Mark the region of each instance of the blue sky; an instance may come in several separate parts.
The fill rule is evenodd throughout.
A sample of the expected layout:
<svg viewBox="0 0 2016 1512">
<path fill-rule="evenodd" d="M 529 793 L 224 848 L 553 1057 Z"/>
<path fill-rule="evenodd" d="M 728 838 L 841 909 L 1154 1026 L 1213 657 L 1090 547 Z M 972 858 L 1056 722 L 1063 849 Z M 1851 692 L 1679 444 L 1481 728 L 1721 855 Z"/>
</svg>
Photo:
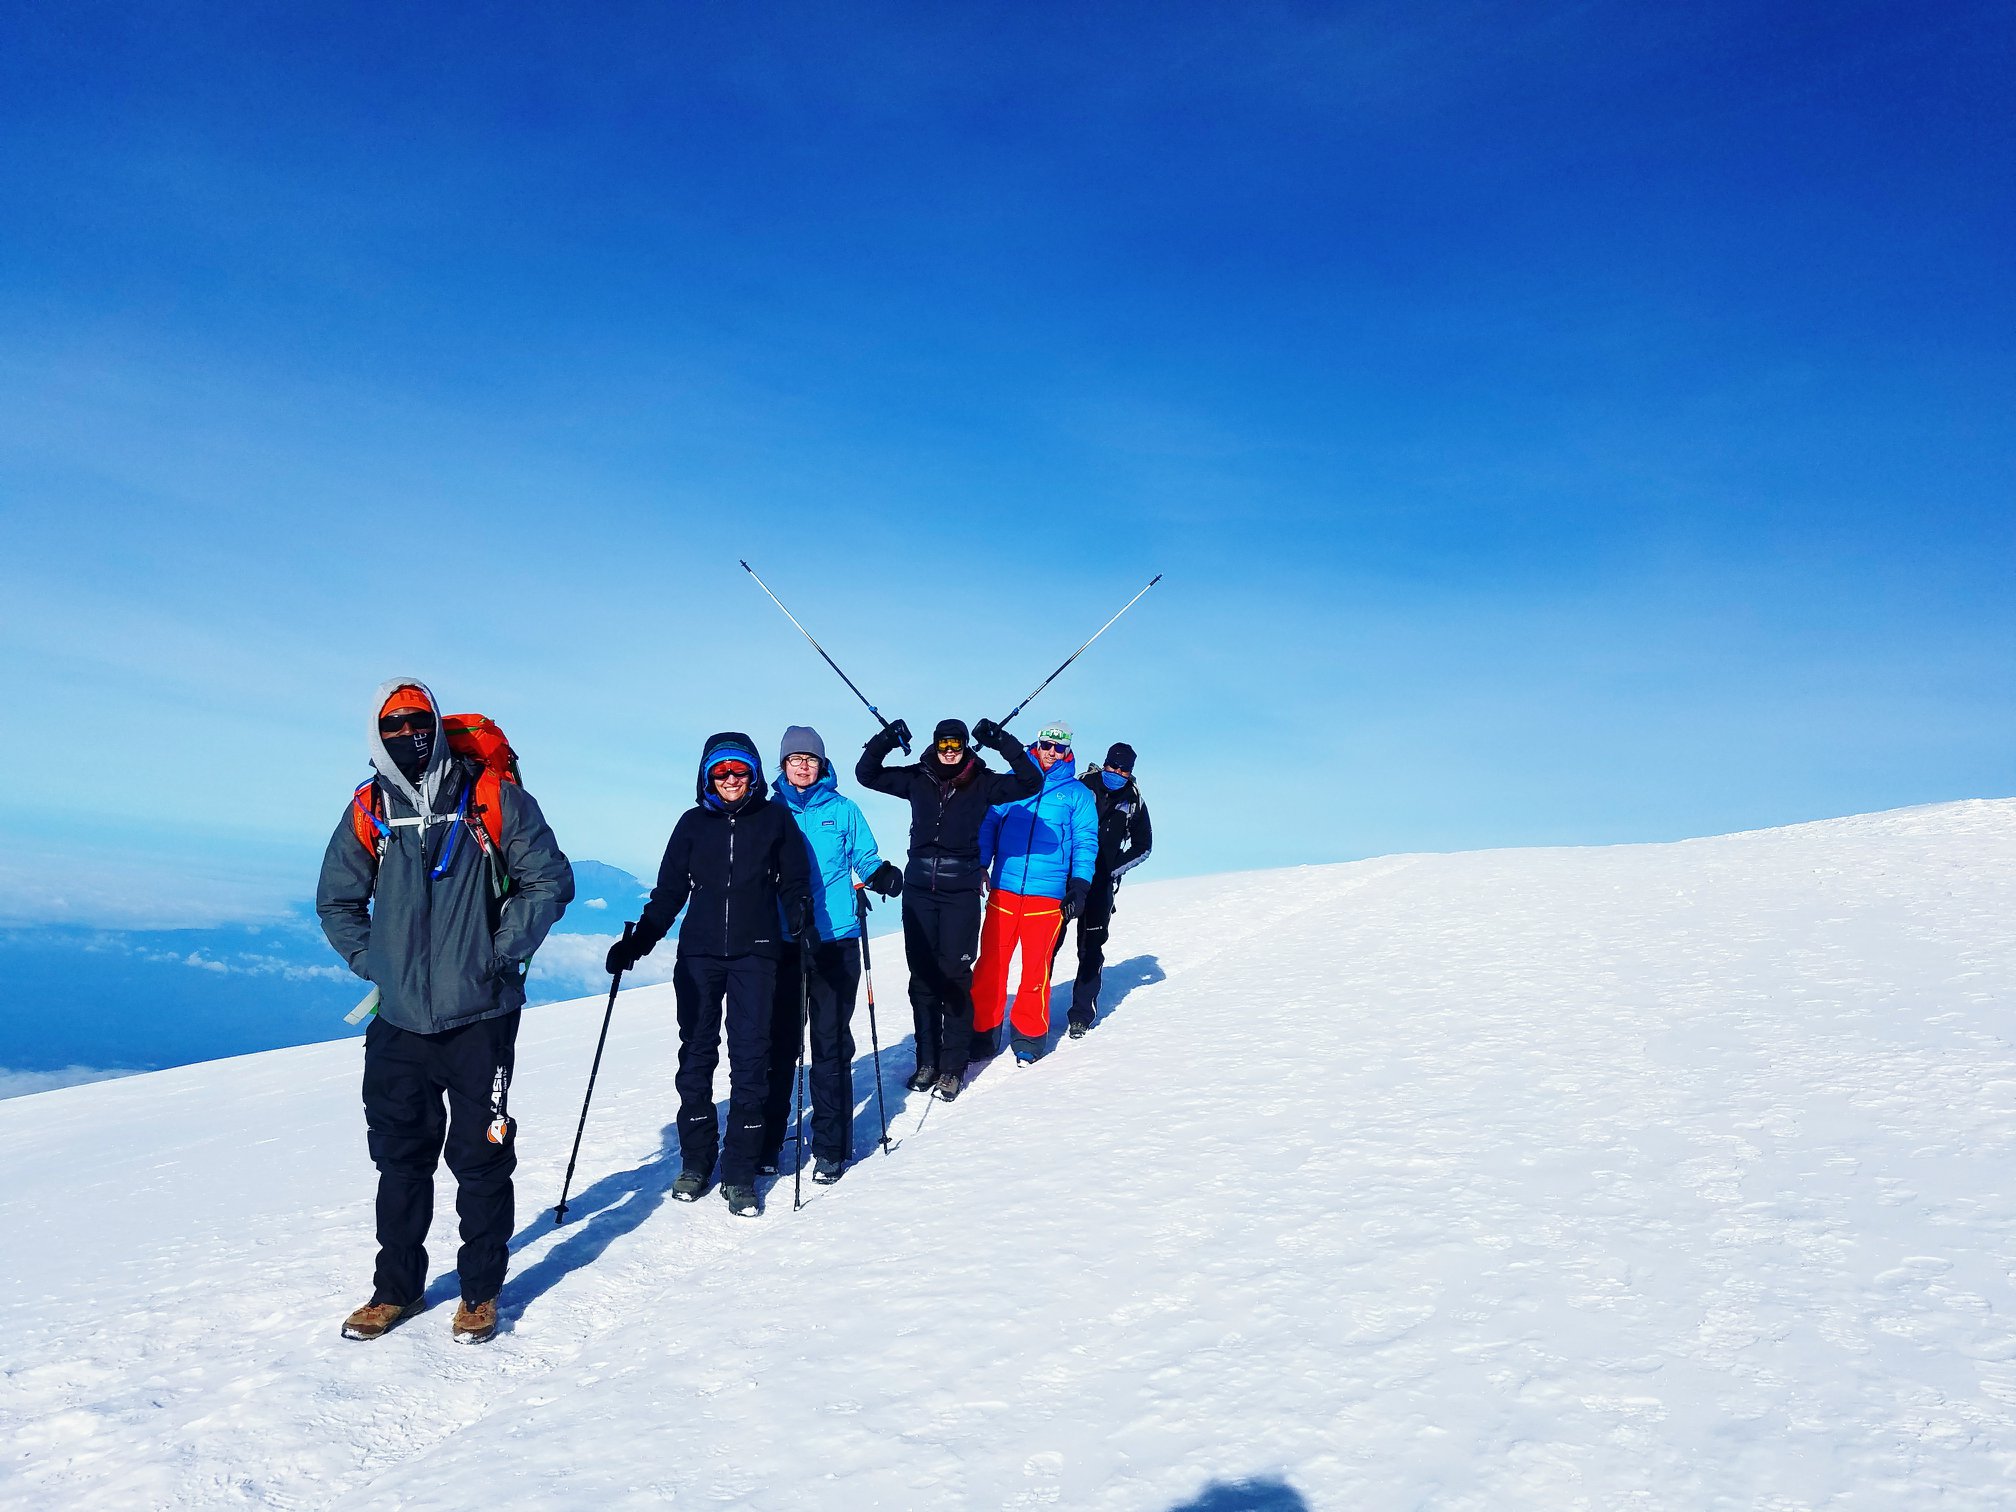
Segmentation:
<svg viewBox="0 0 2016 1512">
<path fill-rule="evenodd" d="M 0 918 L 169 923 L 240 917 L 308 895 L 315 857 L 362 765 L 369 690 L 406 671 L 505 724 L 568 852 L 647 872 L 683 804 L 704 735 L 809 720 L 850 757 L 871 724 L 735 564 L 746 555 L 881 706 L 917 724 L 1004 711 L 1155 571 L 1167 579 L 1023 717 L 1074 722 L 1085 756 L 1131 740 L 1171 874 L 1425 849 L 1668 838 L 2011 790 L 2016 307 L 2016 22 L 2005 5 L 648 4 L 592 6 L 14 6 L 0 31 L 0 642 L 12 708 L 0 754 Z M 869 814 L 899 849 L 900 818 L 877 799 Z"/>
</svg>

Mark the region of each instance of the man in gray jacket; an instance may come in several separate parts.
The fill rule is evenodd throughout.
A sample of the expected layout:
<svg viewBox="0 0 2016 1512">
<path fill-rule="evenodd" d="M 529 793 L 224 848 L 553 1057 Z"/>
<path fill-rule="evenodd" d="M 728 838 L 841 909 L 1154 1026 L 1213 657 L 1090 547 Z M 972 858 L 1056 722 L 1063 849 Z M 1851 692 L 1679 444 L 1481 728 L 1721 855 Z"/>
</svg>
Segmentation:
<svg viewBox="0 0 2016 1512">
<path fill-rule="evenodd" d="M 462 1298 L 452 1330 L 458 1342 L 480 1342 L 492 1336 L 514 1218 L 515 1127 L 507 1103 L 527 962 L 574 895 L 571 869 L 535 801 L 516 781 L 485 780 L 483 762 L 450 751 L 437 703 L 423 683 L 402 677 L 379 687 L 370 741 L 374 777 L 356 791 L 324 854 L 316 905 L 326 936 L 354 972 L 378 986 L 378 1006 L 365 1037 L 363 1092 L 370 1154 L 379 1172 L 376 1211 L 378 1250 L 372 1298 L 344 1321 L 345 1338 L 375 1339 L 420 1308 L 424 1297 L 435 1166 L 443 1151 L 456 1180 L 461 1243 L 457 1258 Z"/>
</svg>

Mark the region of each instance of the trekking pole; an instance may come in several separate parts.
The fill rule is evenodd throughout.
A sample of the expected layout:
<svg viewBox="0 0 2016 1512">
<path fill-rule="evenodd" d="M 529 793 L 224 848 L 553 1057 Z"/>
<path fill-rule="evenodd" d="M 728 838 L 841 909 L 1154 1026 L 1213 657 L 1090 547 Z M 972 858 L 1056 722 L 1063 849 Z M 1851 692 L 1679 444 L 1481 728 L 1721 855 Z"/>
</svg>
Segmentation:
<svg viewBox="0 0 2016 1512">
<path fill-rule="evenodd" d="M 560 1200 L 555 1209 L 555 1227 L 564 1223 L 567 1209 L 567 1198 L 581 1142 L 590 1101 L 597 1077 L 622 973 L 612 973 L 612 982 L 580 1117 L 563 1184 Z M 636 927 L 635 921 L 627 921 L 623 927 L 622 939 L 627 942 L 632 936 Z"/>
<path fill-rule="evenodd" d="M 810 953 L 801 945 L 801 1010 L 797 1064 L 794 1073 L 794 1090 L 796 1101 L 796 1131 L 794 1139 L 794 1212 L 802 1207 L 802 1184 L 804 1129 L 804 1075 L 805 1047 L 809 1017 L 809 985 Z"/>
<path fill-rule="evenodd" d="M 857 914 L 860 920 L 863 969 L 871 1034 L 871 1051 L 875 1071 L 878 1114 L 881 1127 L 880 1147 L 885 1155 L 891 1153 L 886 1112 L 886 1105 L 879 1059 L 879 1036 L 876 1025 L 875 1000 L 872 978 L 872 960 L 868 936 L 867 914 L 869 909 L 863 884 L 856 883 Z"/>
<path fill-rule="evenodd" d="M 753 570 L 746 561 L 738 559 L 739 563 L 787 617 L 876 719 L 885 731 L 890 728 L 890 723 L 866 697 L 796 617 Z M 911 746 L 906 740 L 901 747 L 906 756 L 911 754 Z"/>
<path fill-rule="evenodd" d="M 1154 586 L 1161 581 L 1162 574 L 1158 574 L 1104 624 L 1083 644 L 998 723 L 1004 728 L 1059 675 L 1070 665 L 1120 617 Z"/>
</svg>

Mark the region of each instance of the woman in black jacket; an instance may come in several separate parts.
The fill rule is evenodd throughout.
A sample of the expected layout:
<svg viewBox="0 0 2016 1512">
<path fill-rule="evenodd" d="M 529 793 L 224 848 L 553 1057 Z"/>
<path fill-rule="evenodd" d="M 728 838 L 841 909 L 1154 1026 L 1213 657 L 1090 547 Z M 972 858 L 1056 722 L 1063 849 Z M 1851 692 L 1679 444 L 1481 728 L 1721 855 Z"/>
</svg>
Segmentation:
<svg viewBox="0 0 2016 1512">
<path fill-rule="evenodd" d="M 769 1071 L 770 1014 L 783 925 L 796 937 L 811 928 L 812 911 L 805 845 L 790 814 L 769 800 L 754 742 L 740 732 L 723 732 L 707 740 L 698 776 L 695 807 L 680 817 L 668 842 L 656 884 L 633 935 L 612 945 L 605 963 L 612 974 L 627 970 L 657 945 L 684 907 L 674 974 L 680 1036 L 677 1125 L 683 1168 L 673 1187 L 674 1198 L 692 1202 L 706 1191 L 719 1153 L 723 1196 L 738 1217 L 760 1212 L 755 1186 Z M 720 1137 L 713 1100 L 713 1077 L 718 1061 L 725 1001 L 731 1094 L 725 1143 Z"/>
<path fill-rule="evenodd" d="M 902 908 L 915 1036 L 917 1067 L 908 1085 L 914 1090 L 931 1090 L 947 1101 L 958 1096 L 974 1039 L 971 982 L 982 917 L 979 830 L 990 807 L 1029 796 L 1042 788 L 1043 774 L 1020 743 L 992 720 L 980 720 L 971 736 L 1006 758 L 1012 771 L 997 774 L 973 754 L 966 724 L 947 718 L 936 726 L 932 746 L 918 763 L 892 768 L 882 765 L 891 751 L 910 737 L 900 719 L 868 742 L 854 774 L 861 785 L 910 802 L 912 818 Z"/>
</svg>

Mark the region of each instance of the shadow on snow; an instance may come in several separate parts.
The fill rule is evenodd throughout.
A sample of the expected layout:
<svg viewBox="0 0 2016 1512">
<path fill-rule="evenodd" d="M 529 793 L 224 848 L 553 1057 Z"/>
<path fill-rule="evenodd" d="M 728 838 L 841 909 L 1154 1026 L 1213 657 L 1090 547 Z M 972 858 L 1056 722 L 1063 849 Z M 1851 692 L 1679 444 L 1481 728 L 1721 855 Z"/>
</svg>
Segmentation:
<svg viewBox="0 0 2016 1512">
<path fill-rule="evenodd" d="M 676 1121 L 662 1127 L 658 1152 L 634 1167 L 602 1177 L 568 1199 L 570 1226 L 565 1237 L 525 1270 L 512 1272 L 500 1297 L 499 1324 L 503 1331 L 565 1276 L 597 1260 L 616 1239 L 641 1227 L 665 1202 L 680 1169 Z M 852 1125 L 853 1161 L 873 1155 L 881 1129 L 873 1047 L 853 1061 L 856 1109 Z M 1096 1029 L 1112 1017 L 1135 989 L 1166 979 L 1157 957 L 1145 954 L 1109 965 L 1103 973 Z M 903 1116 L 912 1097 L 923 1097 L 928 1115 L 930 1094 L 912 1094 L 903 1086 L 915 1064 L 914 1033 L 888 1043 L 881 1051 L 881 1093 L 893 1121 Z M 1276 1500 L 1195 1500 L 1175 1512 L 1281 1512 L 1306 1506 L 1291 1490 L 1280 1486 Z M 520 1227 L 507 1246 L 513 1256 L 554 1228 L 551 1206 L 544 1206 Z M 1046 1055 L 1065 1035 L 1072 985 L 1052 987 L 1051 1031 L 1045 1042 Z M 783 1164 L 765 1192 L 765 1201 L 792 1177 L 803 1155 L 794 1136 L 787 1133 Z M 425 1298 L 430 1307 L 459 1296 L 457 1274 L 451 1269 L 430 1283 Z M 1243 1482 L 1236 1486 L 1207 1488 L 1206 1495 L 1239 1494 L 1274 1483 Z M 978 1079 L 994 1061 L 974 1063 L 971 1079 Z M 891 1152 L 905 1136 L 892 1125 Z M 726 1116 L 727 1098 L 716 1101 L 717 1117 Z M 861 1027 L 862 1012 L 858 1005 L 854 1021 Z"/>
<path fill-rule="evenodd" d="M 1285 1481 L 1274 1477 L 1265 1477 L 1232 1482 L 1213 1481 L 1194 1497 L 1172 1507 L 1168 1512 L 1309 1512 L 1309 1502 Z"/>
</svg>

